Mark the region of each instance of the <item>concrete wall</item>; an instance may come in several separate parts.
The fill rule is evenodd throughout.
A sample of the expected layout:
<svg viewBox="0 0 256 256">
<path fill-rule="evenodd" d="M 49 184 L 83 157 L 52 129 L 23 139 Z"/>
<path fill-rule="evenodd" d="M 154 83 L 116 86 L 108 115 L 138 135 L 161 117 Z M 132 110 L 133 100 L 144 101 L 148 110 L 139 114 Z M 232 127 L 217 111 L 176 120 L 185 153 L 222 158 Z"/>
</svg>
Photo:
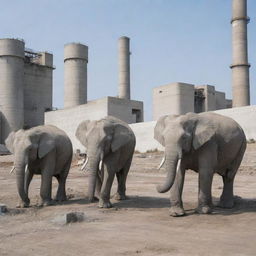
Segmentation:
<svg viewBox="0 0 256 256">
<path fill-rule="evenodd" d="M 108 97 L 108 115 L 111 115 L 116 117 L 128 123 L 144 122 L 143 115 L 143 102 L 131 100 L 123 99 L 112 97 Z M 137 113 L 137 118 L 136 116 Z"/>
<path fill-rule="evenodd" d="M 83 150 L 83 147 L 75 137 L 76 128 L 78 127 L 79 123 L 85 120 L 96 120 L 101 118 L 107 116 L 108 103 L 107 98 L 91 101 L 86 104 L 70 108 L 55 111 L 45 112 L 45 124 L 49 124 L 54 125 L 65 131 L 68 135 L 72 141 L 74 150 L 79 149 Z"/>
<path fill-rule="evenodd" d="M 136 146 L 135 150 L 141 152 L 146 152 L 152 150 L 157 150 L 155 149 L 162 151 L 164 150 L 163 146 L 154 139 L 154 128 L 156 124 L 156 121 L 152 121 L 150 122 L 146 122 L 134 124 L 130 124 L 130 126 L 134 133 L 136 137 Z"/>
<path fill-rule="evenodd" d="M 226 99 L 225 97 L 225 93 L 223 92 L 215 91 L 216 105 L 216 110 L 228 108 L 228 104 Z"/>
<path fill-rule="evenodd" d="M 160 116 L 168 114 L 183 114 L 189 112 L 194 112 L 194 85 L 190 84 L 182 83 L 174 83 L 154 88 L 153 91 L 153 120 L 157 120 Z"/>
<path fill-rule="evenodd" d="M 63 110 L 49 112 L 45 113 L 46 115 L 46 124 L 52 124 L 62 129 L 69 135 L 71 139 L 73 144 L 74 150 L 79 149 L 83 152 L 83 146 L 79 143 L 75 137 L 76 128 L 81 121 L 87 119 L 95 120 L 107 115 L 105 114 L 107 113 L 101 110 L 106 109 L 107 102 L 105 98 L 97 101 L 90 102 L 86 105 L 83 105 L 76 107 L 76 111 L 72 111 L 72 108 Z M 256 123 L 251 120 L 256 120 L 256 106 L 249 106 L 237 108 L 214 111 L 216 113 L 231 117 L 239 123 L 244 130 L 246 135 L 247 139 L 252 139 L 256 140 Z M 136 150 L 140 152 L 146 152 L 152 150 L 163 150 L 163 148 L 154 138 L 154 128 L 157 121 L 150 121 L 152 122 L 147 122 L 132 124 L 130 126 L 134 132 L 136 136 Z"/>
<path fill-rule="evenodd" d="M 230 117 L 237 121 L 244 130 L 246 136 L 248 140 L 251 139 L 252 139 L 256 140 L 256 121 L 255 123 L 256 117 L 256 105 L 252 106 L 249 106 L 233 108 L 214 111 L 216 113 Z"/>
<path fill-rule="evenodd" d="M 226 116 L 230 117 L 237 121 L 243 129 L 247 138 L 247 140 L 252 139 L 256 140 L 256 122 L 252 121 L 256 119 L 256 106 L 247 106 L 243 107 L 228 109 L 218 110 L 213 112 Z M 153 139 L 154 135 L 154 129 L 156 122 L 155 121 L 151 122 L 147 122 L 135 124 L 131 124 L 130 126 L 134 132 L 136 136 L 137 143 L 136 144 L 136 150 L 141 151 L 139 152 L 144 152 L 157 149 L 159 150 L 163 150 L 163 148 L 157 141 Z"/>
<path fill-rule="evenodd" d="M 49 66 L 44 66 L 32 63 L 25 63 L 24 89 L 24 125 L 30 127 L 38 125 L 44 124 L 44 111 L 52 109 L 52 74 L 53 68 L 51 68 L 49 63 L 47 63 Z"/>
<path fill-rule="evenodd" d="M 111 97 L 107 97 L 89 102 L 88 103 L 74 107 L 55 111 L 45 112 L 45 124 L 49 124 L 54 125 L 65 131 L 70 137 L 73 143 L 74 150 L 79 149 L 83 149 L 78 141 L 75 137 L 75 133 L 76 129 L 81 121 L 86 120 L 97 120 L 109 115 L 112 115 L 126 122 L 133 121 L 135 118 L 131 111 L 134 109 L 138 109 L 142 111 L 142 121 L 143 119 L 143 103 L 138 101 L 132 101 Z"/>
<path fill-rule="evenodd" d="M 247 138 L 247 140 L 252 139 L 256 140 L 256 123 L 251 120 L 256 120 L 256 106 L 246 106 L 246 107 L 218 110 L 213 112 L 226 116 L 230 117 L 237 121 L 243 129 Z M 163 148 L 157 141 L 153 139 L 154 135 L 154 129 L 156 122 L 155 121 L 151 122 L 147 122 L 135 124 L 131 124 L 130 126 L 134 132 L 136 136 L 137 143 L 136 144 L 136 150 L 141 151 L 139 152 L 144 152 L 157 149 L 159 150 L 163 150 Z"/>
</svg>

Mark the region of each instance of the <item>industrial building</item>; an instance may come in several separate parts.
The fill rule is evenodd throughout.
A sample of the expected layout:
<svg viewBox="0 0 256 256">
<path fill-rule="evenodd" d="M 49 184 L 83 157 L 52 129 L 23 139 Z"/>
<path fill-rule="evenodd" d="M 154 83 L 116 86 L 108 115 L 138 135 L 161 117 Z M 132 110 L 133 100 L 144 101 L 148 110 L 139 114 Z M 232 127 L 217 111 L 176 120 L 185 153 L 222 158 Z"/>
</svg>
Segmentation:
<svg viewBox="0 0 256 256">
<path fill-rule="evenodd" d="M 44 122 L 44 112 L 52 109 L 52 75 L 54 67 L 53 66 L 53 55 L 46 52 L 35 52 L 25 48 L 25 44 L 23 40 L 13 39 L 0 39 L 0 121 L 0 142 L 3 143 L 5 139 L 11 131 L 17 130 L 23 127 L 30 127 L 45 123 Z"/>
<path fill-rule="evenodd" d="M 118 42 L 119 56 L 119 76 L 118 97 L 107 97 L 92 101 L 87 101 L 87 78 L 88 46 L 78 43 L 72 43 L 64 45 L 64 109 L 52 111 L 52 85 L 53 55 L 46 52 L 36 52 L 26 49 L 24 41 L 16 39 L 0 39 L 0 112 L 1 116 L 0 121 L 0 138 L 2 143 L 11 131 L 15 131 L 24 127 L 31 127 L 47 123 L 53 123 L 61 119 L 65 124 L 70 122 L 73 124 L 84 119 L 98 119 L 110 115 L 114 116 L 128 123 L 143 122 L 143 102 L 130 99 L 130 39 L 127 37 L 121 37 Z M 74 121 L 68 120 L 75 117 Z"/>
<path fill-rule="evenodd" d="M 60 121 L 65 123 L 66 126 L 77 124 L 82 120 L 86 119 L 90 120 L 103 118 L 108 115 L 114 116 L 128 123 L 132 123 L 143 122 L 143 102 L 130 99 L 130 39 L 127 37 L 122 37 L 118 39 L 119 71 L 119 76 L 118 97 L 105 97 L 101 99 L 90 101 L 87 100 L 87 74 L 88 52 L 88 46 L 78 43 L 66 44 L 64 48 L 64 109 L 48 112 L 45 113 L 45 117 L 46 123 L 56 124 Z"/>
<path fill-rule="evenodd" d="M 153 120 L 156 120 L 163 115 L 172 114 L 180 115 L 189 112 L 193 112 L 198 113 L 207 111 L 211 111 L 228 108 L 232 107 L 232 101 L 225 98 L 225 93 L 223 92 L 216 91 L 214 86 L 208 85 L 194 86 L 196 85 L 185 83 L 180 83 L 178 82 L 154 88 L 153 91 Z"/>
<path fill-rule="evenodd" d="M 23 127 L 30 127 L 42 124 L 53 124 L 65 130 L 71 138 L 73 142 L 77 143 L 74 134 L 76 127 L 84 119 L 99 119 L 108 115 L 114 116 L 130 124 L 144 121 L 143 102 L 131 99 L 130 88 L 130 39 L 124 36 L 119 38 L 118 43 L 118 97 L 107 96 L 101 99 L 91 101 L 87 99 L 87 81 L 88 47 L 80 43 L 69 43 L 64 46 L 64 108 L 60 110 L 52 110 L 52 88 L 53 60 L 52 54 L 45 52 L 36 52 L 26 49 L 24 41 L 16 39 L 0 39 L 0 143 L 3 143 L 8 134 Z M 247 0 L 232 0 L 232 48 L 233 58 L 231 67 L 232 71 L 232 84 L 233 102 L 225 98 L 225 93 L 216 91 L 214 86 L 208 85 L 196 85 L 178 82 L 154 88 L 153 93 L 153 120 L 157 120 L 161 116 L 167 114 L 184 114 L 188 112 L 198 112 L 211 111 L 233 107 L 245 106 L 250 104 L 249 83 L 249 69 L 247 43 L 247 25 L 249 21 L 247 14 Z"/>
</svg>

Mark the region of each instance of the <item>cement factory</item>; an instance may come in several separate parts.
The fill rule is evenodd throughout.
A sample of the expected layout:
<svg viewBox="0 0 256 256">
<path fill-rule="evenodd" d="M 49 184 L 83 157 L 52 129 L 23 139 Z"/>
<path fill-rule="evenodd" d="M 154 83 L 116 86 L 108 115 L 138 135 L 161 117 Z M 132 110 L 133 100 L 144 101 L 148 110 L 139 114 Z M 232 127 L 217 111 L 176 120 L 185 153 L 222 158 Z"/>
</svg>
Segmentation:
<svg viewBox="0 0 256 256">
<path fill-rule="evenodd" d="M 0 39 L 0 143 L 4 143 L 5 139 L 11 131 L 15 131 L 24 127 L 31 127 L 45 123 L 56 125 L 66 123 L 66 130 L 74 130 L 82 119 L 98 119 L 108 115 L 114 116 L 130 124 L 144 121 L 143 112 L 143 102 L 131 99 L 130 94 L 130 39 L 124 36 L 118 39 L 118 65 L 119 69 L 118 78 L 118 97 L 107 96 L 103 98 L 91 101 L 87 100 L 87 80 L 88 46 L 78 43 L 72 43 L 64 45 L 64 108 L 59 110 L 53 110 L 52 100 L 53 78 L 53 55 L 46 52 L 35 52 L 26 48 L 24 41 L 17 39 Z M 231 68 L 232 72 L 232 90 L 233 96 L 232 100 L 226 99 L 224 92 L 216 91 L 213 85 L 196 85 L 178 82 L 156 87 L 153 91 L 153 120 L 157 120 L 161 116 L 167 114 L 183 114 L 189 112 L 201 112 L 250 105 L 249 80 L 249 68 L 247 46 L 247 25 L 249 21 L 247 14 L 247 0 L 233 0 L 231 25 L 232 29 L 232 50 L 233 56 Z"/>
</svg>

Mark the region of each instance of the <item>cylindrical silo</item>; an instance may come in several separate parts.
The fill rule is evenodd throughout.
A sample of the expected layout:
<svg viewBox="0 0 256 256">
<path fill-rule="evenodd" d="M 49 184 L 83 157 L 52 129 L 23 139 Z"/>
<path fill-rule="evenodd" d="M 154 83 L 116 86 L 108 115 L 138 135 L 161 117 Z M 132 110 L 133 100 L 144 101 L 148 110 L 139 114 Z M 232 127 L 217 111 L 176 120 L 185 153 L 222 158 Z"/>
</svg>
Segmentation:
<svg viewBox="0 0 256 256">
<path fill-rule="evenodd" d="M 24 42 L 20 40 L 14 39 L 0 39 L 0 111 L 2 114 L 2 134 L 1 139 L 3 143 L 6 138 L 11 131 L 15 131 L 23 127 L 24 123 L 24 101 L 23 103 L 24 93 Z"/>
<path fill-rule="evenodd" d="M 248 63 L 247 34 L 247 24 L 249 21 L 247 14 L 247 0 L 233 0 L 232 5 L 232 18 L 231 22 L 232 26 L 232 56 L 233 61 L 231 66 L 232 72 L 232 83 L 233 103 L 233 107 L 238 107 L 243 106 L 250 105 L 250 95 L 249 74 L 249 70 L 250 64 Z"/>
<path fill-rule="evenodd" d="M 124 36 L 119 38 L 118 45 L 118 52 L 119 80 L 119 88 L 118 92 L 119 98 L 128 99 L 130 99 L 130 39 Z"/>
<path fill-rule="evenodd" d="M 64 50 L 64 108 L 72 107 L 75 106 L 87 103 L 87 74 L 88 52 L 88 46 L 78 43 L 71 43 L 65 45 Z"/>
</svg>

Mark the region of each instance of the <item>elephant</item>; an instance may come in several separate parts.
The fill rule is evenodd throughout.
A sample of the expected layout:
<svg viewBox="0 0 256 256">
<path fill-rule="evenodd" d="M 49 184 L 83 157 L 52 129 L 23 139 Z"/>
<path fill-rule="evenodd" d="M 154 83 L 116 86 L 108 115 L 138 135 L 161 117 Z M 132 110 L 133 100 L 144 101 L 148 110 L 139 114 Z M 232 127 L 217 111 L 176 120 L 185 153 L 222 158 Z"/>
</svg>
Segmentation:
<svg viewBox="0 0 256 256">
<path fill-rule="evenodd" d="M 54 176 L 58 181 L 58 188 L 55 200 L 58 201 L 63 201 L 67 199 L 65 186 L 71 163 L 73 154 L 72 144 L 65 132 L 54 126 L 50 125 L 44 125 L 38 126 L 26 130 L 22 129 L 15 132 L 11 132 L 5 141 L 6 146 L 10 152 L 14 154 L 14 166 L 11 172 L 14 170 L 16 171 L 16 180 L 18 193 L 20 198 L 20 202 L 16 207 L 29 207 L 30 203 L 28 196 L 28 192 L 29 186 L 34 174 L 41 174 L 41 183 L 40 194 L 41 200 L 40 205 L 43 206 L 50 205 L 54 203 L 51 196 L 52 184 L 52 177 Z"/>
<path fill-rule="evenodd" d="M 114 197 L 117 200 L 122 200 L 126 199 L 126 181 L 132 160 L 136 142 L 135 136 L 128 124 L 112 116 L 108 116 L 99 120 L 95 120 L 91 121 L 87 120 L 80 123 L 76 131 L 76 136 L 85 148 L 86 157 L 83 165 L 81 169 L 89 171 L 88 198 L 90 202 L 92 202 L 99 199 L 99 208 L 108 208 L 112 207 L 110 200 L 110 194 L 113 181 L 116 173 L 118 184 L 117 192 Z"/>
<path fill-rule="evenodd" d="M 182 193 L 185 174 L 185 170 L 190 169 L 199 173 L 199 188 L 197 212 L 206 214 L 212 212 L 212 200 L 211 189 L 213 174 L 217 173 L 222 176 L 224 187 L 220 198 L 219 207 L 232 208 L 234 204 L 233 189 L 234 178 L 242 160 L 246 147 L 246 138 L 243 129 L 233 119 L 211 112 L 205 112 L 200 114 L 188 113 L 184 115 L 166 115 L 159 118 L 154 129 L 154 137 L 161 145 L 165 147 L 164 157 L 159 167 L 159 169 L 164 165 L 167 172 L 166 181 L 161 185 L 156 186 L 159 193 L 165 193 L 171 189 L 170 201 L 171 205 L 170 212 L 170 216 L 181 216 L 185 215 L 182 199 Z"/>
</svg>

